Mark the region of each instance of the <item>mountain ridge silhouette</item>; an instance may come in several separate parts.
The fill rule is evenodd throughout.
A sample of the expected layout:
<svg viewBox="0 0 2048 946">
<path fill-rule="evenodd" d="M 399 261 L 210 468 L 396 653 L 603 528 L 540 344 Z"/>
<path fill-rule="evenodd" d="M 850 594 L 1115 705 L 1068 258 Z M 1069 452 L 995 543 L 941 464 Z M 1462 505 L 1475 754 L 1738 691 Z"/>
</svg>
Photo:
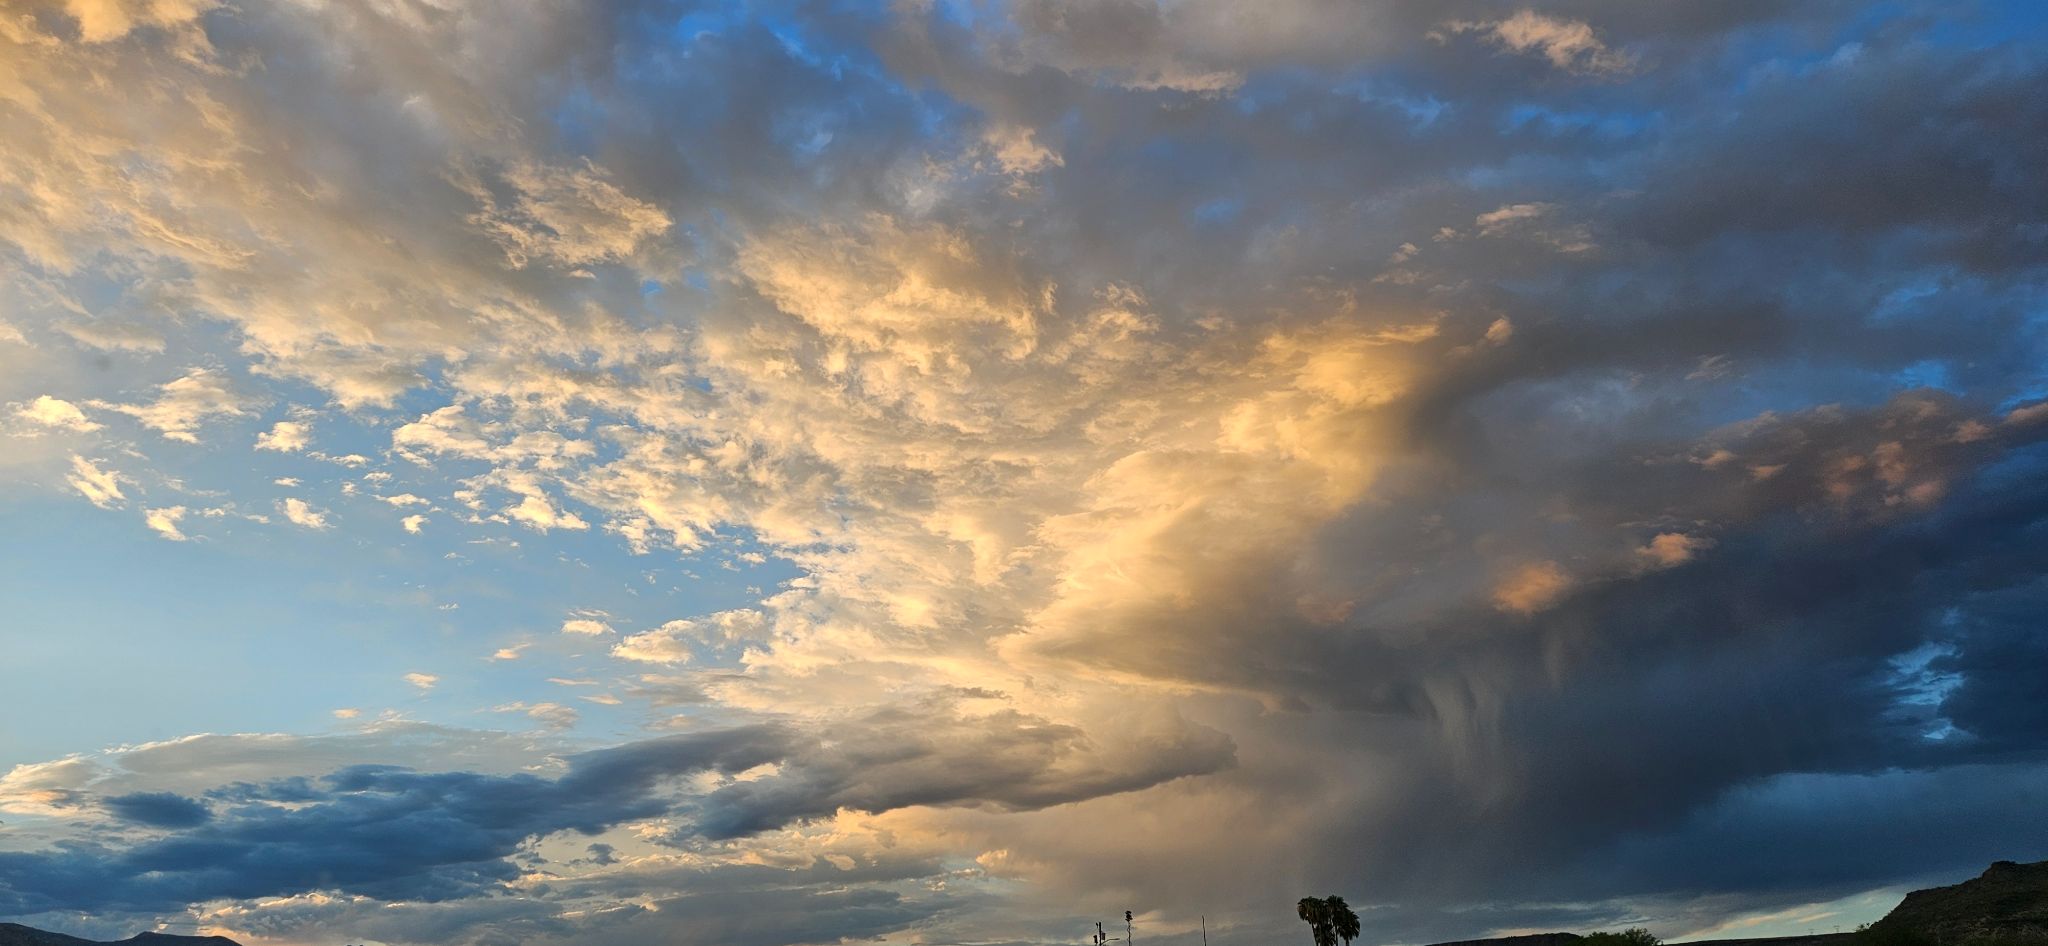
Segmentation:
<svg viewBox="0 0 2048 946">
<path fill-rule="evenodd" d="M 109 946 L 116 943 L 125 946 L 242 946 L 235 941 L 221 936 L 188 936 L 145 931 L 122 940 L 108 941 L 92 940 L 13 923 L 0 922 L 0 946 Z"/>
</svg>

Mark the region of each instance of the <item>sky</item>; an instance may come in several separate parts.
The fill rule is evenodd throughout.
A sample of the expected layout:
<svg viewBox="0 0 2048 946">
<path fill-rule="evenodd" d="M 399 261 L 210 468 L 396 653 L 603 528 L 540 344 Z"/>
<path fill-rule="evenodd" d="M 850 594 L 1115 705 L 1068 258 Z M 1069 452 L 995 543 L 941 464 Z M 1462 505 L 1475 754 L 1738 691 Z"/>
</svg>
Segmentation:
<svg viewBox="0 0 2048 946">
<path fill-rule="evenodd" d="M 1174 946 L 1300 943 L 1296 898 L 1345 895 L 1372 945 L 1640 925 L 1667 939 L 1844 929 L 1881 915 L 1905 892 L 2048 851 L 2048 95 L 2048 12 L 2032 2 L 1773 0 L 758 0 L 0 0 L 0 918 L 110 940 L 143 929 L 219 933 L 251 945 L 1075 944 L 1130 909 L 1138 941 Z"/>
</svg>

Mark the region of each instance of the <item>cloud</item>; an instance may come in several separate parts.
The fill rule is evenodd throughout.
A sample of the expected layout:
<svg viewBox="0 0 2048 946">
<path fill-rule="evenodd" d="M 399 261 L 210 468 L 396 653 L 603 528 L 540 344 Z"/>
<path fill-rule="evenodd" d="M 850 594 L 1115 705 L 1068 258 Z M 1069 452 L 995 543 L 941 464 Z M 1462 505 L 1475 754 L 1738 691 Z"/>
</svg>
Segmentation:
<svg viewBox="0 0 2048 946">
<path fill-rule="evenodd" d="M 437 675 L 419 672 L 409 672 L 402 677 L 406 682 L 421 690 L 430 690 L 438 684 L 441 678 Z"/>
<path fill-rule="evenodd" d="M 1143 902 L 1162 926 L 1223 913 L 1249 942 L 1300 876 L 1372 895 L 1375 938 L 1415 942 L 1645 918 L 1661 933 L 1900 883 L 2024 837 L 2041 745 L 2041 533 L 2039 44 L 1923 28 L 1914 5 L 1867 18 L 1830 4 L 1576 4 L 1566 13 L 1445 3 L 1036 1 L 982 8 L 947 3 L 682 15 L 663 4 L 248 6 L 82 2 L 7 23 L 0 293 L 18 336 L 0 373 L 81 401 L 10 403 L 23 432 L 130 416 L 164 436 L 21 462 L 104 506 L 158 515 L 268 480 L 301 495 L 383 498 L 408 536 L 380 554 L 467 567 L 471 540 L 547 581 L 498 583 L 484 614 L 561 615 L 567 641 L 633 628 L 605 649 L 505 646 L 525 663 L 448 662 L 446 694 L 488 683 L 505 734 L 461 733 L 383 718 L 326 737 L 206 736 L 22 766 L 0 779 L 0 803 L 41 820 L 0 863 L 0 909 L 202 917 L 274 940 L 803 942 L 904 932 L 937 940 L 1053 941 L 1073 917 Z M 251 437 L 287 478 L 178 446 L 274 403 L 312 404 Z M 564 743 L 574 705 L 520 690 L 546 679 L 587 690 L 621 744 L 586 757 Z M 1743 844 L 1809 817 L 1816 826 L 1792 861 L 1759 871 Z M 1891 858 L 1856 846 L 1897 824 L 1933 839 Z M 164 365 L 204 365 L 150 393 L 107 393 Z M 316 530 L 339 514 L 290 497 L 277 515 Z M 314 427 L 362 452 L 298 457 Z M 298 530 L 258 530 L 238 543 L 305 542 Z"/>
<path fill-rule="evenodd" d="M 1589 252 L 1598 248 L 1583 225 L 1550 224 L 1560 207 L 1550 203 L 1525 203 L 1507 205 L 1477 216 L 1474 221 L 1477 235 L 1484 237 L 1526 239 L 1545 244 L 1562 253 L 1572 254 Z"/>
<path fill-rule="evenodd" d="M 278 508 L 288 521 L 295 525 L 312 530 L 322 530 L 329 527 L 328 514 L 325 510 L 317 509 L 303 499 L 295 497 L 288 497 L 279 501 Z"/>
<path fill-rule="evenodd" d="M 547 729 L 554 730 L 565 730 L 573 727 L 580 721 L 580 714 L 573 707 L 551 702 L 544 702 L 529 704 L 522 702 L 513 702 L 496 707 L 494 711 L 504 713 L 521 713 Z"/>
<path fill-rule="evenodd" d="M 678 812 L 690 822 L 687 834 L 733 839 L 850 807 L 879 813 L 909 805 L 990 803 L 1028 811 L 1192 775 L 1174 742 L 1192 739 L 1208 766 L 1229 765 L 1230 747 L 1217 733 L 1175 721 L 1103 756 L 1070 729 L 1010 713 L 971 718 L 935 703 L 923 713 L 886 713 L 850 720 L 821 742 L 775 727 L 751 726 L 658 738 L 567 756 L 558 778 L 454 772 L 426 773 L 385 765 L 352 765 L 315 778 L 282 778 L 217 786 L 205 793 L 218 809 L 167 792 L 129 793 L 102 802 L 124 819 L 175 829 L 169 836 L 136 841 L 121 852 L 64 850 L 0 853 L 1 902 L 13 913 L 33 913 L 94 901 L 142 910 L 202 899 L 286 896 L 324 890 L 382 898 L 439 901 L 501 888 L 519 875 L 507 859 L 529 838 L 567 831 L 591 835 L 617 824 Z M 722 775 L 722 786 L 694 803 L 674 796 L 676 779 L 704 772 Z M 573 722 L 573 710 L 547 704 L 506 706 L 555 727 Z M 844 742 L 877 759 L 880 765 L 853 764 L 833 747 Z M 757 779 L 732 778 L 766 766 L 777 771 Z"/>
<path fill-rule="evenodd" d="M 158 792 L 154 793 L 135 793 L 107 798 L 101 803 L 113 816 L 122 821 L 158 828 L 189 828 L 204 824 L 212 818 L 212 811 L 202 803 L 172 793 Z"/>
<path fill-rule="evenodd" d="M 686 621 L 673 621 L 655 629 L 628 636 L 612 647 L 612 655 L 624 660 L 669 664 L 689 662 L 693 657 L 689 636 L 694 625 Z"/>
<path fill-rule="evenodd" d="M 1609 48 L 1598 36 L 1594 29 L 1584 22 L 1551 17 L 1529 10 L 1522 10 L 1507 18 L 1493 21 L 1454 21 L 1441 27 L 1449 34 L 1475 33 L 1494 45 L 1512 52 L 1538 54 L 1559 70 L 1582 75 L 1609 75 L 1626 72 L 1633 68 L 1635 60 L 1625 52 Z"/>
<path fill-rule="evenodd" d="M 1229 68 L 1211 68 L 1180 53 L 1171 34 L 1174 24 L 1165 11 L 1147 0 L 1122 0 L 1110 3 L 1085 3 L 1066 0 L 1032 0 L 1007 11 L 1015 31 L 1013 44 L 1003 43 L 1002 58 L 1016 57 L 1009 67 L 1020 71 L 1042 64 L 1071 73 L 1137 89 L 1164 89 L 1184 92 L 1213 93 L 1233 89 L 1243 81 L 1243 75 Z"/>
<path fill-rule="evenodd" d="M 1039 142 L 1031 129 L 1014 126 L 995 126 L 984 133 L 984 143 L 991 157 L 1004 172 L 1015 175 L 1033 174 L 1049 167 L 1058 167 L 1064 163 L 1058 154 Z"/>
<path fill-rule="evenodd" d="M 145 526 L 167 539 L 173 541 L 186 541 L 189 537 L 181 531 L 178 524 L 184 519 L 188 511 L 183 505 L 149 509 L 145 511 Z"/>
<path fill-rule="evenodd" d="M 1648 567 L 1662 568 L 1673 567 L 1691 560 L 1699 551 L 1713 547 L 1712 539 L 1676 532 L 1656 534 L 1648 543 L 1637 550 L 1637 554 L 1642 558 Z"/>
<path fill-rule="evenodd" d="M 121 853 L 89 849 L 0 853 L 0 908 L 17 915 L 95 903 L 123 909 L 167 909 L 190 901 L 334 891 L 382 898 L 439 901 L 498 888 L 519 874 L 506 860 L 526 838 L 561 831 L 593 833 L 611 825 L 660 813 L 668 806 L 658 790 L 662 780 L 701 771 L 738 772 L 771 758 L 780 739 L 769 730 L 744 729 L 663 739 L 573 756 L 563 777 L 550 780 L 527 774 L 423 773 L 386 766 L 356 766 L 337 770 L 315 781 L 302 778 L 221 786 L 214 795 L 230 806 L 203 819 L 198 803 L 163 794 L 121 796 L 106 803 L 122 816 L 180 829 L 157 840 L 142 840 Z"/>
<path fill-rule="evenodd" d="M 297 452 L 305 450 L 310 445 L 310 427 L 302 422 L 278 421 L 269 431 L 258 434 L 255 443 L 255 449 L 282 452 Z"/>
<path fill-rule="evenodd" d="M 45 428 L 78 432 L 88 432 L 100 429 L 101 425 L 92 421 L 73 403 L 47 395 L 42 395 L 26 405 L 17 406 L 14 412 L 17 417 Z"/>
<path fill-rule="evenodd" d="M 479 174 L 459 175 L 457 181 L 483 208 L 468 219 L 500 245 L 512 266 L 522 268 L 540 260 L 570 268 L 611 261 L 632 255 L 643 243 L 667 230 L 672 221 L 655 205 L 633 198 L 602 177 L 601 171 L 588 161 L 578 169 L 527 164 L 504 169 L 496 176 L 514 193 L 510 205 L 503 208 Z"/>
<path fill-rule="evenodd" d="M 96 506 L 105 509 L 116 508 L 125 503 L 126 498 L 120 487 L 123 477 L 117 472 L 101 469 L 96 462 L 74 454 L 71 459 L 72 472 L 67 476 L 67 482 Z"/>
<path fill-rule="evenodd" d="M 165 350 L 167 342 L 163 335 L 148 326 L 134 323 L 103 321 L 92 321 L 59 325 L 59 330 L 78 342 L 99 350 L 120 351 L 160 352 Z"/>
<path fill-rule="evenodd" d="M 1104 746 L 1091 744 L 1079 730 L 1005 709 L 984 715 L 967 714 L 945 700 L 933 699 L 912 707 L 887 709 L 850 719 L 828 731 L 823 743 L 803 743 L 777 776 L 728 784 L 705 796 L 695 830 L 714 838 L 738 836 L 781 826 L 800 819 L 824 817 L 843 807 L 879 813 L 912 805 L 965 805 L 1034 810 L 1151 787 L 1174 779 L 1224 770 L 1235 764 L 1235 747 L 1225 734 L 1168 714 L 1142 719 Z"/>
<path fill-rule="evenodd" d="M 1544 561 L 1525 565 L 1512 570 L 1494 590 L 1493 597 L 1497 606 L 1504 610 L 1525 614 L 1539 610 L 1553 603 L 1569 589 L 1572 583 L 1569 574 L 1556 562 Z"/>
<path fill-rule="evenodd" d="M 493 517 L 499 521 L 513 522 L 543 533 L 556 529 L 579 531 L 590 528 L 588 522 L 573 512 L 562 508 L 549 494 L 541 476 L 531 471 L 500 468 L 491 473 L 466 481 L 474 488 L 493 487 L 507 491 L 518 497 L 517 501 L 505 506 Z M 472 500 L 477 507 L 482 501 Z"/>
<path fill-rule="evenodd" d="M 2048 400 L 2019 406 L 2007 413 L 2001 423 L 2012 425 L 2029 425 L 2048 418 Z"/>
<path fill-rule="evenodd" d="M 566 634 L 596 636 L 613 633 L 613 629 L 605 619 L 610 616 L 600 611 L 593 612 L 571 612 L 575 615 L 563 621 L 561 631 Z"/>
<path fill-rule="evenodd" d="M 71 0 L 67 0 L 62 9 L 76 22 L 80 40 L 87 43 L 101 43 L 119 39 L 138 28 L 170 28 L 187 24 L 215 5 L 204 0 Z"/>
<path fill-rule="evenodd" d="M 767 642 L 768 622 L 759 610 L 739 609 L 716 613 L 699 619 L 669 621 L 657 628 L 627 637 L 612 648 L 613 656 L 626 660 L 656 663 L 683 663 L 692 660 L 694 647 L 707 647 L 761 645 Z"/>
<path fill-rule="evenodd" d="M 235 390 L 219 372 L 204 368 L 192 370 L 184 376 L 159 386 L 159 396 L 147 404 L 129 404 L 95 401 L 92 406 L 131 415 L 145 426 L 158 431 L 165 439 L 198 444 L 197 430 L 201 424 L 212 418 L 246 416 L 252 403 Z"/>
</svg>

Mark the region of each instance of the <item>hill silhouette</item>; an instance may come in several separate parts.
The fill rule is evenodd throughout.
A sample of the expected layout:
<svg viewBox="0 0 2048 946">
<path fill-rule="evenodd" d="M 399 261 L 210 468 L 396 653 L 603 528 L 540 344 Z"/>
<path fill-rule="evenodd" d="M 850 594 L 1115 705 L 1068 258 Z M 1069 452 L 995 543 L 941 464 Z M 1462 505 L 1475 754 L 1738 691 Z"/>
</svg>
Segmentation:
<svg viewBox="0 0 2048 946">
<path fill-rule="evenodd" d="M 1699 946 L 1706 943 L 1715 946 L 1821 946 L 1825 944 L 1839 944 L 1849 946 L 1856 937 L 1855 933 L 1825 933 L 1821 934 L 1804 934 L 1776 937 L 1739 938 L 1690 941 L 1679 946 Z M 1579 934 L 1567 932 L 1553 932 L 1484 939 L 1461 940 L 1432 944 L 1430 946 L 1572 946 L 1588 938 Z"/>
<path fill-rule="evenodd" d="M 1487 939 L 1459 940 L 1435 944 L 1431 946 L 1571 946 L 1584 938 L 1578 934 L 1566 932 L 1555 932 L 1517 935 Z"/>
<path fill-rule="evenodd" d="M 1956 885 L 1914 891 L 1872 928 L 1880 931 L 1913 934 L 1940 944 L 1960 943 L 1975 939 L 1992 939 L 2048 942 L 2048 861 L 2024 864 L 2000 860 L 1977 877 Z"/>
<path fill-rule="evenodd" d="M 1835 933 L 1763 938 L 1703 940 L 1718 946 L 1903 946 L 1961 946 L 1978 941 L 2005 946 L 2009 944 L 2048 944 L 2048 861 L 2023 864 L 1999 860 L 1975 878 L 1954 885 L 1914 891 L 1866 933 Z M 1584 938 L 1576 933 L 1558 932 L 1437 943 L 1432 946 L 1571 946 Z"/>
<path fill-rule="evenodd" d="M 234 940 L 219 936 L 187 936 L 148 932 L 139 933 L 126 939 L 115 941 L 96 941 L 48 931 L 13 923 L 0 923 L 0 946 L 108 946 L 109 942 L 132 946 L 242 946 Z"/>
</svg>

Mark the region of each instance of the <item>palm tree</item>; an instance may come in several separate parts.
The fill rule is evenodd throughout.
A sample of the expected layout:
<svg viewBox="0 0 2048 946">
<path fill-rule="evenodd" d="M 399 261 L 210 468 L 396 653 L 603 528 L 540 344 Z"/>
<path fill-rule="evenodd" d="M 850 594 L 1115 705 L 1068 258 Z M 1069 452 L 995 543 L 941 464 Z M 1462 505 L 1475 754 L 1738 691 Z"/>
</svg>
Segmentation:
<svg viewBox="0 0 2048 946">
<path fill-rule="evenodd" d="M 1311 925 L 1315 946 L 1336 946 L 1337 937 L 1332 925 L 1328 902 L 1324 900 L 1312 897 L 1304 897 L 1298 903 L 1298 917 Z"/>
<path fill-rule="evenodd" d="M 1361 931 L 1359 918 L 1341 896 L 1332 895 L 1326 898 L 1324 902 L 1330 925 L 1335 936 L 1341 939 L 1346 946 L 1359 936 Z"/>
</svg>

